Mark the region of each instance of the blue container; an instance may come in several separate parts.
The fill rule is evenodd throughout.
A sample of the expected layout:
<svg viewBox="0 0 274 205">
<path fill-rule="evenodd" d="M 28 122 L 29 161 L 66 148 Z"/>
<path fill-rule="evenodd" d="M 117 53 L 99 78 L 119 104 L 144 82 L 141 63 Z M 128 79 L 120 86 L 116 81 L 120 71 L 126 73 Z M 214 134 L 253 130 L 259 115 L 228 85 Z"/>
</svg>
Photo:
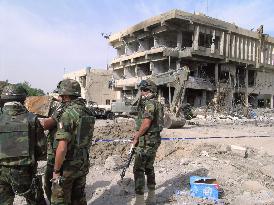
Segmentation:
<svg viewBox="0 0 274 205">
<path fill-rule="evenodd" d="M 191 196 L 200 198 L 204 198 L 214 200 L 218 200 L 219 198 L 219 186 L 216 180 L 217 179 L 207 177 L 193 176 L 191 176 L 190 179 L 190 186 Z"/>
</svg>

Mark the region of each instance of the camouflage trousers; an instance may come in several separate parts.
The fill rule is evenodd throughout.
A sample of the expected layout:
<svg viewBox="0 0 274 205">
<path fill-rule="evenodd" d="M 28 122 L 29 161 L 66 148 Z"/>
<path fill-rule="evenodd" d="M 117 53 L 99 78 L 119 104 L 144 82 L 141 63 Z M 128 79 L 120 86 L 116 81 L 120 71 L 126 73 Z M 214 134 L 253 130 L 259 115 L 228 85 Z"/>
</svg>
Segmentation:
<svg viewBox="0 0 274 205">
<path fill-rule="evenodd" d="M 140 143 L 137 148 L 136 146 L 135 153 L 135 158 L 133 170 L 134 175 L 135 187 L 135 193 L 138 194 L 144 194 L 145 184 L 145 174 L 147 178 L 147 185 L 148 189 L 153 190 L 155 190 L 156 181 L 155 180 L 154 163 L 156 155 L 157 150 L 160 144 L 161 143 L 151 143 L 149 144 L 144 144 L 144 146 L 143 147 Z"/>
<path fill-rule="evenodd" d="M 28 205 L 46 205 L 45 198 L 44 200 L 42 185 L 42 181 L 37 178 L 35 178 L 32 170 L 33 168 L 29 166 L 7 167 L 9 166 L 0 166 L 0 205 L 12 205 L 14 200 L 15 195 L 19 195 L 25 197 Z"/>
<path fill-rule="evenodd" d="M 86 205 L 87 203 L 86 199 L 85 190 L 87 170 L 82 168 L 71 167 L 67 167 L 63 170 L 61 179 L 59 185 L 58 183 L 50 182 L 52 178 L 53 169 L 53 165 L 47 165 L 47 167 L 45 175 L 45 186 L 44 186 L 46 194 L 48 198 L 51 202 L 51 205 Z"/>
</svg>

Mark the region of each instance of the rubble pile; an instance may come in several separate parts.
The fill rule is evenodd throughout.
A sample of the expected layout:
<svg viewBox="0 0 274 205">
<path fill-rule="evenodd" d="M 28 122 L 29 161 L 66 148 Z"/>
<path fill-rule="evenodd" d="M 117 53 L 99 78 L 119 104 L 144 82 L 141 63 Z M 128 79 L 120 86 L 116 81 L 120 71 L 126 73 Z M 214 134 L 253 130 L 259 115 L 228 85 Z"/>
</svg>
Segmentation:
<svg viewBox="0 0 274 205">
<path fill-rule="evenodd" d="M 232 145 L 224 145 L 208 143 L 196 143 L 181 141 L 174 141 L 172 142 L 163 142 L 159 149 L 155 165 L 155 170 L 157 178 L 157 204 L 184 204 L 188 205 L 197 204 L 233 204 L 237 205 L 244 204 L 274 204 L 274 184 L 273 163 L 274 157 L 268 154 L 262 150 L 258 150 L 251 147 L 239 147 Z M 109 156 L 105 162 L 105 165 L 94 165 L 88 177 L 93 188 L 87 188 L 87 192 L 89 197 L 89 204 L 95 205 L 112 204 L 129 204 L 134 197 L 134 186 L 132 169 L 132 165 L 127 171 L 125 181 L 121 183 L 119 175 L 122 170 L 116 168 L 121 165 L 116 156 Z M 218 201 L 196 198 L 192 197 L 190 192 L 189 177 L 198 175 L 212 177 L 216 178 L 221 188 L 221 197 Z"/>
<path fill-rule="evenodd" d="M 126 151 L 129 146 L 129 142 L 133 136 L 135 123 L 133 119 L 118 118 L 114 121 L 108 120 L 107 121 L 101 120 L 96 121 L 94 133 L 93 138 L 93 144 L 91 148 L 91 152 L 90 156 L 92 164 L 103 164 L 109 155 L 113 155 L 124 156 L 126 155 Z M 99 140 L 124 140 L 126 141 L 102 142 Z"/>
<path fill-rule="evenodd" d="M 260 136 L 267 135 L 270 137 L 264 138 L 248 138 L 240 139 L 234 138 L 230 139 L 218 138 L 220 139 L 177 140 L 163 141 L 159 148 L 155 162 L 157 204 L 183 204 L 187 205 L 198 204 L 233 204 L 238 205 L 242 204 L 249 205 L 260 204 L 265 205 L 274 204 L 274 168 L 273 164 L 274 158 L 274 152 L 268 153 L 273 149 L 274 143 L 273 139 L 274 135 L 273 124 L 274 114 L 273 110 L 261 109 L 255 110 L 257 115 L 256 119 L 250 119 L 227 115 L 216 114 L 205 117 L 198 113 L 196 118 L 190 119 L 183 129 L 170 130 L 164 129 L 162 133 L 162 137 L 181 137 L 234 136 L 245 135 Z M 128 156 L 128 151 L 130 146 L 128 140 L 132 138 L 134 131 L 134 120 L 121 118 L 114 121 L 106 120 L 96 120 L 95 129 L 93 139 L 93 144 L 90 151 L 91 165 L 89 173 L 87 177 L 86 194 L 89 205 L 103 205 L 107 204 L 120 205 L 130 204 L 134 197 L 134 177 L 132 171 L 132 163 L 127 171 L 124 179 L 121 183 L 120 176 L 121 170 Z M 220 191 L 221 197 L 218 201 L 214 201 L 206 199 L 195 198 L 191 196 L 189 180 L 191 176 L 199 176 L 215 178 L 221 187 Z M 17 197 L 15 204 L 24 204 L 21 198 Z"/>
<path fill-rule="evenodd" d="M 237 147 L 233 145 L 228 146 L 218 145 L 210 143 L 204 143 L 197 145 L 179 142 L 176 142 L 176 147 L 182 147 L 166 157 L 165 156 L 161 162 L 157 161 L 157 165 L 158 169 L 156 174 L 165 173 L 165 175 L 169 175 L 169 182 L 173 186 L 167 191 L 170 198 L 165 198 L 159 199 L 159 203 L 168 203 L 168 200 L 172 199 L 175 204 L 190 204 L 195 203 L 202 204 L 274 204 L 274 188 L 273 161 L 274 157 L 262 151 L 249 147 Z M 223 191 L 221 199 L 217 203 L 208 200 L 196 199 L 190 196 L 189 177 L 193 175 L 215 177 Z M 160 192 L 159 197 L 166 195 Z M 162 192 L 166 191 L 165 187 Z"/>
</svg>

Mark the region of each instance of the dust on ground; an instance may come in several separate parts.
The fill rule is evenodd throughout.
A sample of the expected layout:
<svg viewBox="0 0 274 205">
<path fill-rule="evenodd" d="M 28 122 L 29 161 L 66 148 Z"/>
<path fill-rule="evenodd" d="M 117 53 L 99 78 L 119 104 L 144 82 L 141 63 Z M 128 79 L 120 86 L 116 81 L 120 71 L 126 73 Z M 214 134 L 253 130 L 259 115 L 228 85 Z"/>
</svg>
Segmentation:
<svg viewBox="0 0 274 205">
<path fill-rule="evenodd" d="M 167 138 L 192 138 L 191 140 L 163 141 L 158 151 L 155 163 L 157 204 L 183 204 L 187 205 L 198 204 L 236 204 L 234 205 L 274 204 L 274 153 L 273 149 L 274 143 L 274 110 L 265 109 L 263 110 L 256 110 L 257 117 L 253 119 L 247 119 L 241 116 L 209 115 L 205 119 L 203 115 L 198 113 L 197 117 L 187 122 L 187 125 L 181 129 L 168 130 L 164 129 L 161 135 Z M 120 177 L 121 169 L 125 163 L 130 145 L 125 142 L 95 142 L 101 139 L 131 139 L 134 132 L 134 121 L 131 119 L 116 119 L 116 121 L 110 121 L 98 120 L 96 123 L 92 146 L 90 155 L 92 164 L 87 179 L 86 192 L 88 204 L 97 205 L 111 204 L 116 205 L 130 204 L 134 197 L 134 183 L 133 179 L 132 166 L 127 170 L 125 178 L 121 183 Z M 191 197 L 190 192 L 189 177 L 195 175 L 216 178 L 223 191 L 221 199 L 216 202 L 208 200 Z M 232 148 L 240 145 L 245 151 Z M 17 204 L 23 204 L 21 200 L 17 198 Z M 209 137 L 218 137 L 213 139 Z"/>
</svg>

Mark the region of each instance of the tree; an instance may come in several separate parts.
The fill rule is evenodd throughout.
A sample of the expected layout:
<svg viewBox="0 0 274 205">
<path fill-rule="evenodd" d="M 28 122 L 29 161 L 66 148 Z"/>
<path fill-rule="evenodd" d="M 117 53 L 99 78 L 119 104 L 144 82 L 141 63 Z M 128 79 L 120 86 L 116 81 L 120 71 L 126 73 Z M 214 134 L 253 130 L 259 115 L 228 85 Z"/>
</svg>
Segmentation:
<svg viewBox="0 0 274 205">
<path fill-rule="evenodd" d="M 8 81 L 0 81 L 0 94 L 1 94 L 4 87 L 9 84 Z"/>
<path fill-rule="evenodd" d="M 45 95 L 44 91 L 40 89 L 34 88 L 32 88 L 29 82 L 25 81 L 23 83 L 19 83 L 19 85 L 20 85 L 26 89 L 28 97 L 29 96 L 38 96 Z"/>
</svg>

